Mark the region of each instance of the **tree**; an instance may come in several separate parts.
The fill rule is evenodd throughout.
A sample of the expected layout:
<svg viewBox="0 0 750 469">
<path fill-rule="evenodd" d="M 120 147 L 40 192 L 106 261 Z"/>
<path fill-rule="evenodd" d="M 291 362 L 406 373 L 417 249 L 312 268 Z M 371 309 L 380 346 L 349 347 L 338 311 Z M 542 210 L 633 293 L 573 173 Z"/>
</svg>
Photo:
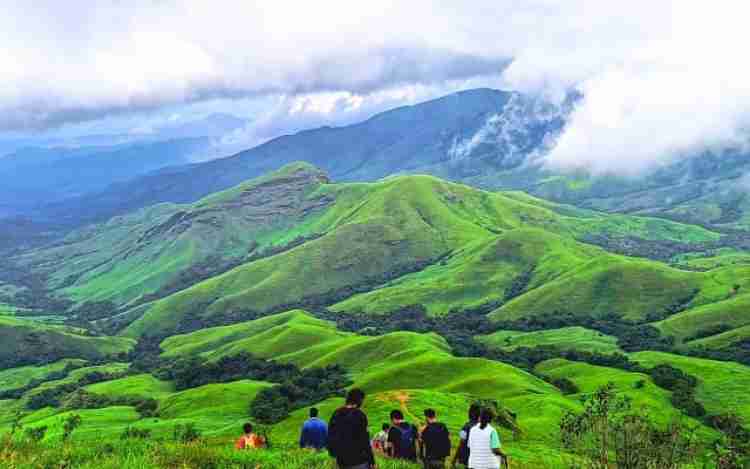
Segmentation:
<svg viewBox="0 0 750 469">
<path fill-rule="evenodd" d="M 641 412 L 632 413 L 630 400 L 618 395 L 611 383 L 599 389 L 584 402 L 584 411 L 580 414 L 570 412 L 563 417 L 560 424 L 561 440 L 565 449 L 576 457 L 575 462 L 572 466 L 580 467 L 581 463 L 592 469 L 607 469 L 613 465 L 619 469 L 674 469 L 690 463 L 697 450 L 697 446 L 692 429 L 688 429 L 678 421 L 672 423 L 665 428 L 660 428 L 655 425 Z"/>
<path fill-rule="evenodd" d="M 65 420 L 63 426 L 63 432 L 62 439 L 64 443 L 68 441 L 73 432 L 82 424 L 82 418 L 77 414 L 70 414 Z"/>
</svg>

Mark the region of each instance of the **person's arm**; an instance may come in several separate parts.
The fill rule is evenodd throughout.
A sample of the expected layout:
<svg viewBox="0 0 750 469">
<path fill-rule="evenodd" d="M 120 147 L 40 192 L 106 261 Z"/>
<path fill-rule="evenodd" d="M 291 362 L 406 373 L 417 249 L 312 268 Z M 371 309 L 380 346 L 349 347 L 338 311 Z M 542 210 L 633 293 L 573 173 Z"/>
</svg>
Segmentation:
<svg viewBox="0 0 750 469">
<path fill-rule="evenodd" d="M 459 443 L 457 448 L 452 458 L 451 463 L 451 467 L 455 467 L 457 463 L 457 460 L 461 452 L 465 446 L 467 442 L 465 441 L 467 436 L 465 430 L 462 429 L 459 434 Z"/>
<path fill-rule="evenodd" d="M 364 413 L 362 413 L 363 419 L 363 425 L 364 439 L 368 461 L 371 469 L 375 469 L 376 467 L 375 457 L 373 452 L 371 443 L 369 429 L 368 431 L 369 423 L 367 417 Z"/>
<path fill-rule="evenodd" d="M 494 429 L 491 433 L 490 441 L 492 452 L 497 456 L 504 457 L 504 454 L 501 449 L 501 445 L 499 437 L 498 431 Z"/>
<path fill-rule="evenodd" d="M 303 425 L 302 430 L 301 428 L 299 443 L 300 448 L 305 448 L 306 440 L 306 427 L 307 426 Z"/>
</svg>

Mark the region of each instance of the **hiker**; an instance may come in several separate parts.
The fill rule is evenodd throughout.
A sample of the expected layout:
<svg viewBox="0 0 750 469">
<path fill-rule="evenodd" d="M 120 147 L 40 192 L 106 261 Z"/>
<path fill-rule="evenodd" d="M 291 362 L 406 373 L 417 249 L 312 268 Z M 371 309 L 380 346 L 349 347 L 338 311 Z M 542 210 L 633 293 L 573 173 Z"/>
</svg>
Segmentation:
<svg viewBox="0 0 750 469">
<path fill-rule="evenodd" d="M 436 412 L 432 409 L 426 409 L 424 413 L 427 423 L 420 435 L 421 447 L 420 455 L 426 469 L 445 469 L 445 459 L 450 455 L 451 449 L 451 444 L 449 432 L 447 428 L 444 424 L 437 421 Z"/>
<path fill-rule="evenodd" d="M 253 432 L 253 425 L 250 423 L 245 423 L 243 426 L 243 434 L 237 441 L 235 447 L 240 450 L 251 449 L 257 449 L 265 447 L 266 443 L 265 439 L 261 436 Z"/>
<path fill-rule="evenodd" d="M 462 428 L 460 432 L 460 439 L 458 448 L 452 460 L 451 467 L 455 468 L 459 464 L 468 469 L 469 459 L 469 449 L 467 444 L 469 435 L 471 430 L 479 421 L 481 410 L 480 406 L 476 404 L 472 404 L 469 409 L 468 414 L 468 421 Z"/>
<path fill-rule="evenodd" d="M 372 446 L 375 451 L 381 454 L 385 455 L 386 451 L 388 432 L 390 428 L 390 424 L 384 423 L 380 432 L 378 432 L 372 441 Z"/>
<path fill-rule="evenodd" d="M 418 432 L 415 426 L 404 421 L 403 413 L 399 410 L 393 410 L 390 414 L 392 424 L 388 436 L 387 453 L 389 457 L 412 461 L 416 461 L 417 457 L 416 443 Z"/>
<path fill-rule="evenodd" d="M 313 406 L 308 413 L 310 417 L 303 425 L 300 437 L 300 447 L 310 449 L 321 450 L 327 446 L 328 428 L 325 422 L 318 418 L 319 410 Z"/>
<path fill-rule="evenodd" d="M 336 410 L 330 420 L 328 428 L 328 450 L 330 455 L 336 458 L 339 469 L 376 469 L 375 459 L 370 442 L 370 436 L 368 430 L 368 418 L 361 409 L 364 401 L 365 395 L 361 389 L 353 388 L 347 394 L 345 406 Z"/>
<path fill-rule="evenodd" d="M 468 466 L 472 469 L 501 469 L 501 459 L 505 461 L 505 457 L 501 449 L 499 434 L 490 424 L 494 418 L 493 412 L 486 408 L 481 411 L 479 423 L 471 429 L 468 440 L 469 454 L 469 462 Z"/>
</svg>

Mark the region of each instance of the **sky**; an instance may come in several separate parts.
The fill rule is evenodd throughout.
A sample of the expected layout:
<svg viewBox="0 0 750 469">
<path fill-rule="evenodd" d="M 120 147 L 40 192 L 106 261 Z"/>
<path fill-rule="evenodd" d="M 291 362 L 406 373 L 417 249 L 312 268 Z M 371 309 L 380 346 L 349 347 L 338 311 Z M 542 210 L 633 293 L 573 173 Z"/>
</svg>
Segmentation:
<svg viewBox="0 0 750 469">
<path fill-rule="evenodd" d="M 750 121 L 750 61 L 746 60 L 748 1 L 711 1 L 505 0 L 449 2 L 408 1 L 262 1 L 82 0 L 21 2 L 0 0 L 0 132 L 7 136 L 145 131 L 172 122 L 224 111 L 248 119 L 248 126 L 225 138 L 226 146 L 251 146 L 278 135 L 320 125 L 339 125 L 358 121 L 379 111 L 436 97 L 458 90 L 482 86 L 510 89 L 559 101 L 570 88 L 584 94 L 559 140 L 546 157 L 547 165 L 564 168 L 586 168 L 595 172 L 639 172 L 696 152 L 744 145 Z"/>
</svg>

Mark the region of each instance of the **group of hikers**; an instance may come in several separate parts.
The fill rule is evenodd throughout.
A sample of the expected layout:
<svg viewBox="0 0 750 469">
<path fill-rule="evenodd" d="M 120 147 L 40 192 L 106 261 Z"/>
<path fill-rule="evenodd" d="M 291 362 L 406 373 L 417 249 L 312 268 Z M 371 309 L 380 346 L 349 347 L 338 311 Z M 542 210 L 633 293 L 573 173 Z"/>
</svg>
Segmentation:
<svg viewBox="0 0 750 469">
<path fill-rule="evenodd" d="M 381 432 L 370 438 L 368 418 L 361 409 L 366 395 L 361 389 L 354 388 L 348 392 L 344 406 L 336 409 L 327 425 L 319 416 L 318 408 L 310 408 L 310 416 L 301 429 L 299 447 L 321 451 L 327 449 L 330 455 L 335 458 L 339 469 L 376 469 L 375 455 L 415 462 L 421 461 L 426 469 L 445 469 L 447 460 L 451 457 L 452 444 L 448 428 L 438 420 L 435 409 L 424 409 L 425 422 L 419 427 L 407 422 L 401 410 L 395 409 L 390 413 L 390 423 L 383 423 Z M 499 434 L 491 424 L 494 418 L 493 411 L 473 404 L 469 409 L 467 423 L 461 428 L 458 447 L 450 462 L 451 467 L 461 466 L 470 469 L 499 469 L 504 466 L 509 469 L 508 459 L 502 451 Z M 264 447 L 266 443 L 265 439 L 253 433 L 253 427 L 248 422 L 244 429 L 244 434 L 237 443 L 237 448 L 244 449 Z"/>
</svg>

